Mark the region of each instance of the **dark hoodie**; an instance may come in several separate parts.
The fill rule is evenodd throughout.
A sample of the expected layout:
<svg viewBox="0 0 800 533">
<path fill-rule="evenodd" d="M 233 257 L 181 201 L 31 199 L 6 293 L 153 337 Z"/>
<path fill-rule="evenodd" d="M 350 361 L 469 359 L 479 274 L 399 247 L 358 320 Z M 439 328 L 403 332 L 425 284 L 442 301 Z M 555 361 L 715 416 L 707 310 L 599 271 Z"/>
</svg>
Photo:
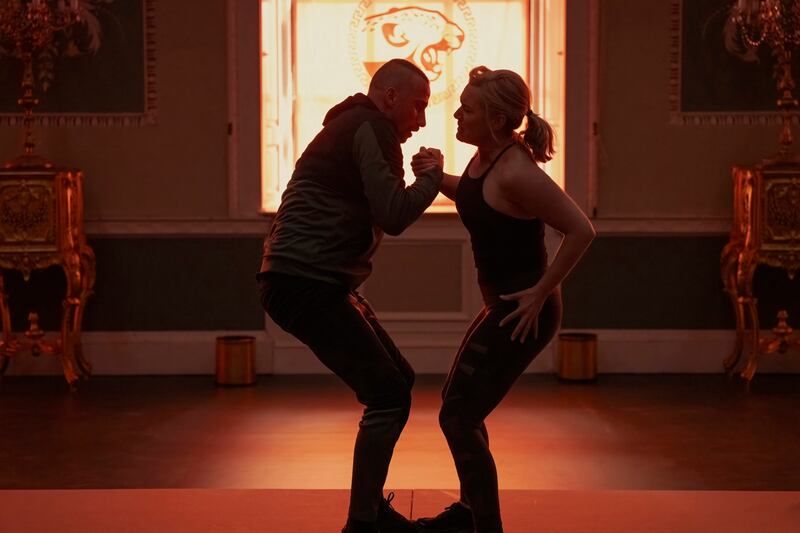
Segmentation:
<svg viewBox="0 0 800 533">
<path fill-rule="evenodd" d="M 384 233 L 398 235 L 418 218 L 436 197 L 442 178 L 441 172 L 434 172 L 418 177 L 412 185 L 406 187 L 403 176 L 401 144 L 393 123 L 374 104 L 366 95 L 359 93 L 334 106 L 326 115 L 321 132 L 312 140 L 298 161 L 285 191 L 273 225 L 265 240 L 261 271 L 276 272 L 341 284 L 356 289 L 371 273 L 371 259 Z"/>
</svg>

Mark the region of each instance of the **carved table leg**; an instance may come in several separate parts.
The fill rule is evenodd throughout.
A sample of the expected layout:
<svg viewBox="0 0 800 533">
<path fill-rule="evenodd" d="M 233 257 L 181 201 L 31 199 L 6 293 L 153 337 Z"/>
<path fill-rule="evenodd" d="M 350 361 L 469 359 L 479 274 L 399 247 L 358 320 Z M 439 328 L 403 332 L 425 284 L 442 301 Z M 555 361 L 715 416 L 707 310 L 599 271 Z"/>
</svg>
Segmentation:
<svg viewBox="0 0 800 533">
<path fill-rule="evenodd" d="M 736 324 L 736 335 L 734 347 L 730 355 L 724 359 L 723 363 L 725 371 L 729 374 L 733 372 L 740 360 L 743 352 L 745 333 L 745 299 L 738 296 L 732 293 L 731 298 L 735 312 Z"/>
<path fill-rule="evenodd" d="M 2 322 L 2 341 L 0 341 L 0 351 L 4 351 L 9 348 L 8 343 L 10 343 L 12 339 L 12 334 L 10 316 L 10 312 L 7 303 L 7 296 L 4 290 L 4 278 L 1 272 L 0 275 L 0 315 Z M 10 358 L 0 352 L 0 377 L 4 376 L 9 364 Z"/>
<path fill-rule="evenodd" d="M 739 255 L 737 273 L 737 285 L 739 294 L 743 297 L 749 319 L 749 334 L 750 350 L 745 368 L 740 375 L 749 383 L 756 370 L 760 353 L 760 327 L 758 313 L 758 301 L 753 294 L 753 280 L 757 264 L 757 255 L 752 251 L 744 251 Z"/>
<path fill-rule="evenodd" d="M 61 326 L 61 350 L 59 355 L 66 380 L 73 391 L 79 378 L 77 369 L 75 344 L 78 339 L 74 334 L 74 323 L 80 303 L 81 280 L 80 265 L 78 254 L 74 253 L 67 256 L 63 266 L 67 283 L 67 288 L 63 306 L 63 312 Z"/>
<path fill-rule="evenodd" d="M 721 274 L 723 285 L 731 300 L 735 315 L 736 323 L 736 335 L 734 347 L 730 355 L 723 360 L 723 365 L 726 372 L 730 375 L 738 364 L 741 358 L 743 347 L 743 343 L 745 332 L 745 314 L 744 303 L 738 292 L 737 275 L 737 270 L 739 251 L 739 247 L 734 245 L 728 244 L 722 252 L 721 263 Z"/>
<path fill-rule="evenodd" d="M 69 325 L 74 314 L 75 303 L 70 302 L 68 298 L 65 299 L 63 313 L 61 328 L 61 349 L 59 356 L 65 378 L 69 385 L 71 390 L 75 390 L 77 382 L 79 378 L 76 369 L 74 354 L 74 344 Z"/>
<path fill-rule="evenodd" d="M 750 297 L 747 302 L 748 312 L 750 319 L 751 334 L 750 338 L 751 346 L 749 355 L 745 369 L 741 372 L 741 377 L 750 383 L 757 369 L 758 359 L 760 352 L 759 322 L 757 306 L 757 299 Z"/>
<path fill-rule="evenodd" d="M 84 379 L 88 379 L 91 375 L 92 371 L 92 366 L 90 362 L 84 357 L 82 347 L 82 342 L 79 340 L 77 340 L 74 345 L 74 357 L 77 364 L 80 372 L 80 377 Z"/>
<path fill-rule="evenodd" d="M 81 337 L 82 329 L 82 321 L 86 303 L 89 297 L 92 293 L 96 275 L 95 266 L 95 257 L 91 248 L 85 245 L 80 251 L 81 281 L 81 287 L 79 301 L 72 324 L 72 334 L 74 339 L 75 355 L 76 362 L 84 378 L 88 378 L 91 375 L 92 369 L 91 363 L 83 356 Z"/>
</svg>

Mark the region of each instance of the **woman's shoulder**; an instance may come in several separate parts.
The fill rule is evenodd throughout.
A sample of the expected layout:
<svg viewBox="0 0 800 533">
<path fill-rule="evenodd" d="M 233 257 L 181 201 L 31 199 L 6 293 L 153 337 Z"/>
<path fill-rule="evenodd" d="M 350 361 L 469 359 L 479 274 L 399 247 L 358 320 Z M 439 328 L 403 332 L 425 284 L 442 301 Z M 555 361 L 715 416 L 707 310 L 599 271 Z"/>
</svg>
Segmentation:
<svg viewBox="0 0 800 533">
<path fill-rule="evenodd" d="M 541 168 L 535 162 L 522 145 L 512 147 L 499 163 L 498 181 L 501 186 L 514 186 L 521 180 L 526 180 L 547 178 L 547 176 Z"/>
</svg>

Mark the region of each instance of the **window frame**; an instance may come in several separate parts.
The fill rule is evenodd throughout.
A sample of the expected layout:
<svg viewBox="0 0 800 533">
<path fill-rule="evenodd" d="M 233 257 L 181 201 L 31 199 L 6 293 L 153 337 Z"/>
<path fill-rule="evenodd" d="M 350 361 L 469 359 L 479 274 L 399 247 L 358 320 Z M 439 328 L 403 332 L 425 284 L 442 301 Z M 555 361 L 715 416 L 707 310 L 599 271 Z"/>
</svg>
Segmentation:
<svg viewBox="0 0 800 533">
<path fill-rule="evenodd" d="M 272 142 L 261 147 L 262 166 L 268 161 L 278 178 L 271 179 L 265 175 L 270 170 L 262 168 L 262 193 L 260 211 L 264 214 L 274 213 L 279 204 L 282 191 L 281 183 L 287 181 L 301 148 L 296 146 L 297 126 L 291 118 L 296 97 L 294 93 L 295 61 L 291 31 L 296 22 L 295 2 L 288 0 L 272 0 L 262 14 L 265 2 L 259 1 L 259 20 L 274 27 L 276 31 L 263 33 L 268 38 L 273 38 L 272 47 L 278 49 L 278 53 L 269 67 L 272 71 L 274 88 L 278 94 L 269 93 L 263 87 L 260 99 L 262 118 L 262 134 L 272 128 Z M 554 160 L 543 166 L 557 182 L 564 186 L 566 165 L 565 68 L 566 0 L 527 0 L 529 37 L 526 69 L 534 98 L 533 109 L 549 119 L 556 132 L 559 149 Z M 432 206 L 428 213 L 442 212 L 453 213 L 455 209 L 451 201 L 444 206 Z M 267 73 L 262 72 L 260 83 L 268 83 Z M 274 112 L 266 116 L 268 109 Z M 271 151 L 271 159 L 266 158 Z"/>
<path fill-rule="evenodd" d="M 229 82 L 228 169 L 229 217 L 236 220 L 253 220 L 273 217 L 275 213 L 263 212 L 261 208 L 261 187 L 260 48 L 260 0 L 228 0 L 228 78 Z M 564 66 L 565 75 L 564 100 L 564 139 L 569 147 L 564 160 L 564 188 L 577 203 L 591 218 L 595 206 L 596 186 L 596 153 L 597 81 L 598 0 L 570 0 L 565 15 L 565 48 L 567 56 Z M 581 83 L 567 83 L 569 80 L 585 80 Z M 426 213 L 426 218 L 436 213 Z"/>
</svg>

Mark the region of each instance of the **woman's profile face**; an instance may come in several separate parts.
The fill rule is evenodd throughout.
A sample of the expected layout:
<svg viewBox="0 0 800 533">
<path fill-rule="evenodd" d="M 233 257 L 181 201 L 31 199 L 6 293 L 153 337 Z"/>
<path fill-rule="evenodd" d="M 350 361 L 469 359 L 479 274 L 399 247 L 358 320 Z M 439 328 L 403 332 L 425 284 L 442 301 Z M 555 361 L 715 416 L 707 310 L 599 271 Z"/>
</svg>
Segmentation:
<svg viewBox="0 0 800 533">
<path fill-rule="evenodd" d="M 461 141 L 469 144 L 478 145 L 485 139 L 491 136 L 488 126 L 485 114 L 485 108 L 480 96 L 480 89 L 471 85 L 467 85 L 460 96 L 460 105 L 454 114 L 454 117 L 457 121 L 457 126 L 456 138 Z"/>
</svg>

